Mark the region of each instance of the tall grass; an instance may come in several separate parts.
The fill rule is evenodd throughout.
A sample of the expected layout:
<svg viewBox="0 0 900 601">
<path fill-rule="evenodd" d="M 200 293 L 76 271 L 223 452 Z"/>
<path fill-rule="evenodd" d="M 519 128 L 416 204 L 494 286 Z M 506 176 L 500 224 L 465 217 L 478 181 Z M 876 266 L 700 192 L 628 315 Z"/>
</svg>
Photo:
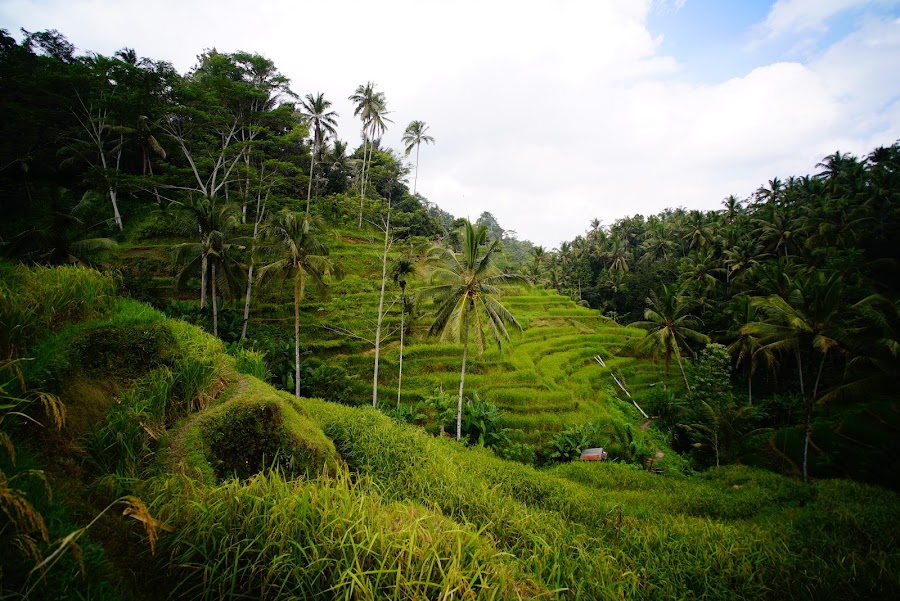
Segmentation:
<svg viewBox="0 0 900 601">
<path fill-rule="evenodd" d="M 177 529 L 175 535 L 163 539 L 161 545 L 170 596 L 185 599 L 253 598 L 258 599 L 503 599 L 534 598 L 543 590 L 521 574 L 515 561 L 499 551 L 474 527 L 461 525 L 419 505 L 383 499 L 366 478 L 354 479 L 345 471 L 335 477 L 290 481 L 274 470 L 242 482 L 234 479 L 213 487 L 197 486 L 186 480 L 160 479 L 149 482 L 147 488 L 158 492 L 151 508 Z"/>
<path fill-rule="evenodd" d="M 66 323 L 91 318 L 110 308 L 114 302 L 117 286 L 113 276 L 88 269 L 70 266 L 47 267 L 19 265 L 4 272 L 4 277 L 0 285 L 0 357 L 19 356 L 40 337 Z"/>
<path fill-rule="evenodd" d="M 430 504 L 456 520 L 482 528 L 502 550 L 522 560 L 524 568 L 549 589 L 566 588 L 560 595 L 567 598 L 806 598 L 812 589 L 823 595 L 834 589 L 851 598 L 887 598 L 900 590 L 897 533 L 886 524 L 897 517 L 897 495 L 866 487 L 864 517 L 850 520 L 861 504 L 854 503 L 844 512 L 833 493 L 817 501 L 830 484 L 807 494 L 802 485 L 772 474 L 737 467 L 714 471 L 702 479 L 660 477 L 616 465 L 575 464 L 546 473 L 498 460 L 486 452 L 466 450 L 451 442 L 431 439 L 412 429 L 398 426 L 376 415 L 316 403 L 309 406 L 355 472 L 371 478 L 386 498 Z M 831 539 L 821 550 L 816 535 L 806 534 L 813 523 Z M 880 532 L 861 537 L 853 529 L 876 527 Z M 798 517 L 811 523 L 797 524 Z"/>
</svg>

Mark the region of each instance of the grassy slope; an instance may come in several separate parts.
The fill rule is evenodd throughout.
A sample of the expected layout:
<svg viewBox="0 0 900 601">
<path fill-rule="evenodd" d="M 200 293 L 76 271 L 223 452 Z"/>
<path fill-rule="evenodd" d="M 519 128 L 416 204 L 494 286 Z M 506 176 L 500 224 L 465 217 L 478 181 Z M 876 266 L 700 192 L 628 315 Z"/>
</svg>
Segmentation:
<svg viewBox="0 0 900 601">
<path fill-rule="evenodd" d="M 506 413 L 505 426 L 523 431 L 514 440 L 539 444 L 564 427 L 601 419 L 636 423 L 640 415 L 629 404 L 612 399 L 624 397 L 611 380 L 610 369 L 622 378 L 640 404 L 649 388 L 666 380 L 663 366 L 629 356 L 629 342 L 644 333 L 616 326 L 597 312 L 577 306 L 569 299 L 543 289 L 512 289 L 503 300 L 527 329 L 501 352 L 490 349 L 483 357 L 471 356 L 466 389 L 497 405 Z M 369 233 L 352 228 L 340 230 L 330 243 L 332 257 L 346 273 L 345 279 L 332 282 L 325 296 L 311 289 L 303 308 L 301 333 L 305 353 L 346 369 L 356 377 L 353 398 L 360 404 L 370 403 L 374 359 L 372 343 L 326 329 L 341 328 L 372 341 L 378 297 L 381 241 Z M 892 486 L 896 484 L 896 470 L 883 467 L 896 445 L 897 404 L 890 402 L 857 408 L 855 415 L 822 414 L 814 426 L 818 446 L 813 448 L 811 468 L 815 474 L 846 475 Z M 462 349 L 427 338 L 430 310 L 420 306 L 404 354 L 403 403 L 415 403 L 430 396 L 436 387 L 456 391 Z M 119 258 L 146 299 L 195 298 L 191 290 L 175 293 L 172 287 L 172 265 L 166 251 L 174 240 L 143 240 L 133 235 L 134 242 L 122 248 Z M 388 406 L 396 402 L 399 353 L 397 286 L 389 281 L 379 384 L 379 400 Z M 257 292 L 250 332 L 262 324 L 272 329 L 287 343 L 292 336 L 292 314 L 288 303 L 290 287 L 275 287 Z M 758 453 L 747 460 L 789 474 L 800 461 L 802 448 L 793 442 L 800 429 L 789 429 L 760 440 Z M 879 416 L 871 427 L 854 428 L 862 415 L 868 424 L 873 412 Z M 598 353 L 608 363 L 605 369 L 592 360 Z M 680 379 L 669 376 L 669 387 L 681 388 Z M 421 277 L 410 284 L 411 291 L 422 285 Z"/>
<path fill-rule="evenodd" d="M 482 356 L 470 352 L 466 392 L 477 391 L 481 398 L 497 405 L 505 414 L 505 426 L 522 431 L 519 440 L 538 444 L 565 427 L 598 420 L 639 421 L 640 414 L 630 405 L 612 399 L 621 395 L 609 374 L 612 369 L 622 377 L 639 402 L 645 390 L 665 379 L 662 366 L 628 356 L 628 344 L 644 332 L 620 327 L 596 311 L 577 306 L 571 299 L 540 288 L 513 287 L 502 299 L 526 330 L 499 351 L 493 346 Z M 382 240 L 354 228 L 339 230 L 329 242 L 332 259 L 343 269 L 344 278 L 331 281 L 326 293 L 310 289 L 302 306 L 301 333 L 304 354 L 344 368 L 356 378 L 354 397 L 361 405 L 370 403 L 374 362 L 373 345 L 380 281 Z M 429 397 L 439 387 L 452 392 L 458 388 L 462 346 L 442 343 L 427 336 L 432 310 L 427 304 L 417 309 L 404 350 L 402 402 L 415 403 Z M 379 381 L 379 402 L 388 405 L 396 404 L 399 363 L 399 286 L 388 282 Z M 119 252 L 126 270 L 137 271 L 143 264 L 153 266 L 153 275 L 144 278 L 147 296 L 172 299 L 171 270 L 166 261 L 167 243 L 139 240 Z M 275 329 L 286 344 L 293 336 L 293 317 L 290 306 L 291 287 L 275 285 L 257 291 L 252 311 L 250 334 L 261 325 Z M 409 295 L 425 283 L 425 273 L 410 282 Z M 592 359 L 598 354 L 608 363 L 605 369 Z M 184 290 L 176 296 L 189 300 L 196 295 Z M 395 257 L 400 249 L 398 242 L 390 256 Z"/>
<path fill-rule="evenodd" d="M 113 564 L 111 581 L 124 597 L 163 598 L 449 598 L 809 598 L 895 598 L 900 591 L 900 554 L 897 543 L 898 495 L 876 488 L 840 481 L 822 481 L 808 487 L 776 475 L 740 467 L 718 469 L 697 477 L 660 477 L 618 464 L 571 464 L 543 471 L 497 459 L 489 453 L 431 437 L 415 427 L 397 425 L 378 412 L 290 397 L 238 371 L 218 340 L 133 302 L 123 302 L 95 321 L 68 326 L 39 345 L 30 374 L 62 391 L 71 412 L 84 416 L 76 430 L 62 433 L 68 456 L 50 456 L 54 487 L 79 504 L 81 520 L 121 493 L 138 493 L 174 532 L 160 532 L 155 555 L 150 556 L 137 523 L 110 513 L 93 530 Z M 214 470 L 223 457 L 215 454 L 213 433 L 244 407 L 269 407 L 266 432 L 275 431 L 276 458 L 255 452 L 273 448 L 252 437 L 241 442 L 248 468 L 275 461 L 299 475 L 291 481 L 275 473 L 219 483 Z M 67 392 L 68 383 L 87 373 L 97 380 L 109 365 L 123 367 L 111 377 L 115 399 Z M 115 575 L 133 573 L 140 588 Z M 60 590 L 44 590 L 45 598 L 59 598 Z M 135 363 L 152 346 L 156 355 Z M 92 411 L 86 404 L 101 405 L 107 412 Z"/>
<path fill-rule="evenodd" d="M 471 353 L 466 382 L 467 393 L 476 390 L 483 399 L 497 404 L 505 413 L 507 427 L 523 430 L 526 442 L 537 442 L 569 425 L 609 418 L 627 422 L 637 420 L 639 415 L 631 406 L 609 400 L 615 394 L 610 369 L 623 376 L 632 393 L 640 399 L 644 390 L 664 379 L 663 366 L 626 356 L 629 343 L 644 334 L 641 330 L 624 329 L 595 311 L 578 306 L 570 299 L 540 288 L 512 287 L 501 300 L 526 329 L 501 350 L 489 347 L 483 356 Z M 332 246 L 332 257 L 345 268 L 345 278 L 331 283 L 327 297 L 311 295 L 303 329 L 307 350 L 343 366 L 358 376 L 358 395 L 364 405 L 370 398 L 374 360 L 372 343 L 324 329 L 331 325 L 374 341 L 374 328 L 380 283 L 372 276 L 380 273 L 379 244 L 362 239 L 346 230 Z M 418 308 L 404 351 L 402 402 L 413 403 L 428 397 L 438 387 L 453 391 L 458 387 L 462 347 L 426 337 L 432 310 L 426 305 Z M 379 401 L 389 405 L 396 403 L 399 360 L 399 288 L 390 281 L 386 293 L 387 314 L 384 329 L 379 382 Z M 410 295 L 423 285 L 425 275 L 410 284 Z M 608 361 L 605 369 L 592 359 L 596 354 Z M 282 323 L 287 326 L 291 317 L 282 316 Z M 257 316 L 272 319 L 264 310 Z"/>
</svg>

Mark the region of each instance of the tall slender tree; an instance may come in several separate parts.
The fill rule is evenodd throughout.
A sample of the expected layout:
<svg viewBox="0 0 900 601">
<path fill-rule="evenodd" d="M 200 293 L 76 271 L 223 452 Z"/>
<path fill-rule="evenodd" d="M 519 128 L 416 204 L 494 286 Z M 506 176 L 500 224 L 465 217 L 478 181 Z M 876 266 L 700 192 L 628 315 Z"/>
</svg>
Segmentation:
<svg viewBox="0 0 900 601">
<path fill-rule="evenodd" d="M 466 219 L 461 232 L 462 252 L 456 253 L 442 246 L 432 247 L 429 258 L 431 269 L 432 285 L 424 289 L 422 293 L 433 298 L 437 303 L 436 317 L 428 333 L 440 336 L 442 340 L 451 339 L 463 343 L 463 351 L 457 412 L 457 440 L 461 439 L 461 426 L 462 406 L 470 327 L 474 321 L 475 339 L 479 352 L 483 352 L 485 344 L 485 328 L 500 347 L 503 340 L 509 340 L 508 326 L 520 331 L 522 327 L 510 312 L 499 302 L 503 283 L 524 282 L 521 278 L 502 273 L 495 263 L 495 257 L 502 250 L 498 239 L 486 245 L 487 229 L 483 223 L 476 226 Z"/>
<path fill-rule="evenodd" d="M 376 83 L 369 82 L 365 85 L 360 85 L 348 99 L 355 103 L 354 116 L 359 116 L 362 122 L 363 148 L 363 161 L 360 179 L 361 202 L 360 207 L 359 227 L 362 227 L 362 218 L 363 200 L 366 194 L 366 184 L 367 166 L 371 156 L 371 143 L 386 130 L 386 124 L 392 121 L 385 116 L 388 114 L 385 96 L 382 92 L 375 92 Z M 367 147 L 369 153 L 367 157 Z"/>
<path fill-rule="evenodd" d="M 406 146 L 405 153 L 407 157 L 415 146 L 416 151 L 416 165 L 413 194 L 416 194 L 417 184 L 417 177 L 419 165 L 419 153 L 421 143 L 432 144 L 435 142 L 434 138 L 426 133 L 429 128 L 423 121 L 413 120 L 407 127 L 403 135 L 402 141 Z"/>
<path fill-rule="evenodd" d="M 644 313 L 645 320 L 632 323 L 629 327 L 640 327 L 648 330 L 649 334 L 640 342 L 640 348 L 653 356 L 664 355 L 667 375 L 671 356 L 675 357 L 682 375 L 687 391 L 691 391 L 681 358 L 684 350 L 690 350 L 689 342 L 708 343 L 709 337 L 699 331 L 700 321 L 690 313 L 691 306 L 689 300 L 677 287 L 664 284 L 658 293 L 652 292 L 647 300 L 648 306 Z"/>
<path fill-rule="evenodd" d="M 775 295 L 753 299 L 765 318 L 745 325 L 741 330 L 741 334 L 758 336 L 762 345 L 761 349 L 772 353 L 792 355 L 796 361 L 799 386 L 805 409 L 804 442 L 802 469 L 804 481 L 808 480 L 808 451 L 811 435 L 811 418 L 819 397 L 824 365 L 828 357 L 841 346 L 841 340 L 846 334 L 844 323 L 845 308 L 842 303 L 843 285 L 840 273 L 828 275 L 820 271 L 796 278 L 794 287 L 786 297 Z M 819 356 L 818 366 L 813 365 L 812 389 L 805 386 L 809 376 L 804 368 L 803 356 L 811 354 Z"/>
<path fill-rule="evenodd" d="M 177 244 L 174 248 L 176 255 L 176 263 L 183 264 L 176 277 L 176 287 L 182 286 L 188 277 L 200 270 L 201 284 L 200 306 L 205 309 L 208 287 L 210 290 L 213 319 L 213 334 L 218 337 L 218 291 L 229 294 L 239 287 L 242 279 L 242 271 L 234 252 L 244 248 L 239 238 L 231 238 L 239 222 L 237 206 L 231 203 L 219 202 L 205 198 L 199 198 L 183 208 L 196 221 L 200 235 L 199 242 Z"/>
<path fill-rule="evenodd" d="M 322 226 L 320 221 L 306 213 L 302 214 L 284 209 L 275 215 L 273 219 L 265 224 L 263 232 L 265 236 L 279 252 L 278 258 L 260 269 L 257 278 L 263 280 L 279 275 L 285 279 L 290 278 L 293 284 L 295 349 L 294 356 L 294 377 L 295 395 L 299 397 L 300 387 L 300 338 L 299 334 L 300 320 L 299 306 L 305 295 L 306 286 L 310 282 L 320 287 L 325 287 L 325 278 L 334 272 L 334 265 L 328 256 L 328 249 L 319 236 Z"/>
<path fill-rule="evenodd" d="M 391 210 L 390 203 L 388 203 L 386 215 L 383 222 L 384 240 L 384 244 L 382 257 L 382 276 L 376 324 L 375 347 L 375 358 L 373 374 L 373 385 L 372 402 L 373 408 L 377 408 L 378 375 L 379 371 L 380 347 L 382 335 L 382 329 L 384 313 L 384 300 L 386 287 L 388 276 L 388 258 L 390 250 L 394 240 L 391 234 Z"/>
<path fill-rule="evenodd" d="M 398 379 L 397 408 L 399 408 L 401 396 L 405 325 L 405 316 L 407 312 L 409 300 L 406 294 L 406 289 L 409 277 L 415 273 L 415 266 L 410 257 L 404 256 L 400 256 L 394 263 L 391 268 L 392 279 L 400 286 L 400 303 L 401 313 Z"/>
<path fill-rule="evenodd" d="M 332 104 L 321 92 L 316 95 L 308 94 L 301 101 L 302 110 L 301 114 L 306 120 L 312 132 L 312 139 L 308 191 L 305 211 L 309 213 L 314 174 L 315 160 L 317 155 L 321 154 L 327 137 L 337 135 L 337 120 L 338 114 L 334 111 L 329 110 Z"/>
</svg>

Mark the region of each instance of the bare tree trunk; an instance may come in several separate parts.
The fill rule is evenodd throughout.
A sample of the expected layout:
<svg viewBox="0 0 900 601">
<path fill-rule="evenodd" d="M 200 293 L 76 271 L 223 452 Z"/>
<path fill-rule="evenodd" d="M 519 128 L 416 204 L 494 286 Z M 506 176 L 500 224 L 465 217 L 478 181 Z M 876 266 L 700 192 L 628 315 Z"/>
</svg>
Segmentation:
<svg viewBox="0 0 900 601">
<path fill-rule="evenodd" d="M 312 190 L 314 163 L 315 152 L 312 152 L 311 155 L 310 168 L 308 190 L 307 200 L 306 205 L 306 209 L 305 211 L 307 215 L 309 214 L 310 206 L 311 192 Z"/>
<path fill-rule="evenodd" d="M 382 265 L 382 278 L 376 325 L 375 350 L 375 358 L 373 380 L 373 389 L 372 398 L 373 408 L 377 406 L 377 393 L 380 351 L 381 334 L 381 330 L 383 318 L 383 308 L 387 274 L 387 265 L 388 253 L 390 246 L 390 205 L 389 203 L 387 220 L 385 224 L 385 234 Z"/>
<path fill-rule="evenodd" d="M 295 326 L 294 330 L 295 336 L 295 396 L 299 397 L 300 387 L 300 364 L 299 360 L 300 356 L 299 329 L 299 312 L 300 288 L 300 274 L 295 274 L 294 289 L 294 308 Z"/>
<path fill-rule="evenodd" d="M 242 214 L 241 223 L 246 225 L 247 219 L 247 203 L 249 196 L 250 179 L 249 175 L 250 171 L 250 158 L 249 153 L 244 153 L 245 169 L 244 188 L 242 192 L 242 203 L 241 212 Z"/>
<path fill-rule="evenodd" d="M 242 328 L 240 340 L 245 340 L 248 327 L 252 285 L 255 263 L 253 255 L 254 249 L 251 247 L 250 260 L 250 264 L 248 270 L 248 277 Z M 265 202 L 262 203 L 262 211 L 260 208 L 261 196 L 258 192 L 256 213 L 253 236 L 254 247 L 258 236 L 258 229 L 264 217 L 265 211 Z"/>
<path fill-rule="evenodd" d="M 466 307 L 466 311 L 464 319 L 464 338 L 463 342 L 464 346 L 464 350 L 462 362 L 460 383 L 458 400 L 457 423 L 457 430 L 456 439 L 457 441 L 461 440 L 461 426 L 462 406 L 464 386 L 465 371 L 467 356 L 469 317 L 468 307 Z"/>
<path fill-rule="evenodd" d="M 107 110 L 98 109 L 96 118 L 94 117 L 93 106 L 86 106 L 76 92 L 83 111 L 80 115 L 79 111 L 73 111 L 74 115 L 90 138 L 92 143 L 96 146 L 103 170 L 103 176 L 113 208 L 115 224 L 122 232 L 123 224 L 117 202 L 117 191 L 115 187 L 110 181 L 108 174 L 108 166 L 104 147 L 103 134 L 107 125 Z M 116 165 L 116 171 L 118 172 L 122 151 L 121 135 Z"/>
<path fill-rule="evenodd" d="M 109 180 L 107 173 L 108 167 L 105 154 L 102 148 L 102 143 L 98 143 L 100 147 L 99 154 L 104 173 L 104 179 L 106 180 L 108 193 L 113 207 L 115 223 L 121 232 L 123 229 L 123 224 L 117 203 L 117 192 L 115 188 Z M 119 155 L 121 157 L 121 150 Z"/>
<path fill-rule="evenodd" d="M 214 336 L 218 337 L 217 324 L 218 313 L 216 291 L 216 266 L 214 262 L 212 265 L 211 286 L 212 299 L 213 321 Z"/>
<path fill-rule="evenodd" d="M 400 350 L 399 359 L 398 380 L 397 408 L 399 409 L 400 405 L 402 384 L 402 366 L 403 360 L 404 338 L 404 328 L 405 306 L 405 298 L 401 295 L 401 316 L 400 339 Z"/>
</svg>

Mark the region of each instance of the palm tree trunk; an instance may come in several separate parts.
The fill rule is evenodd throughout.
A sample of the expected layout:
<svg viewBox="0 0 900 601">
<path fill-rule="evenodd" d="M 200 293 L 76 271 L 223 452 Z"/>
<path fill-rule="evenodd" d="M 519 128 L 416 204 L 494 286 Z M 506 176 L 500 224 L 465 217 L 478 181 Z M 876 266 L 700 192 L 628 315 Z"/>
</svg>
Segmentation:
<svg viewBox="0 0 900 601">
<path fill-rule="evenodd" d="M 413 195 L 417 194 L 416 193 L 417 183 L 417 176 L 419 164 L 419 156 L 420 144 L 417 144 L 416 147 L 417 154 L 416 155 L 416 167 L 414 179 L 414 186 Z"/>
<path fill-rule="evenodd" d="M 363 211 L 365 195 L 366 171 L 367 136 L 364 128 L 364 150 L 362 170 L 360 174 L 360 190 L 361 196 L 360 201 L 359 224 L 359 228 L 362 228 Z"/>
<path fill-rule="evenodd" d="M 207 273 L 208 265 L 206 256 L 203 256 L 201 260 L 201 285 L 200 308 L 204 310 L 206 306 L 207 294 Z"/>
<path fill-rule="evenodd" d="M 253 247 L 251 247 L 250 260 L 250 264 L 248 270 L 248 278 L 241 337 L 240 340 L 246 339 L 246 333 L 248 328 L 252 286 L 255 263 L 253 257 Z M 266 202 L 262 202 L 261 194 L 258 190 L 256 213 L 254 224 L 253 240 L 255 245 L 258 235 L 259 226 L 262 222 L 268 197 L 268 191 L 266 197 Z M 262 203 L 262 211 L 259 209 Z"/>
<path fill-rule="evenodd" d="M 687 391 L 689 394 L 692 392 L 688 382 L 684 368 L 681 360 L 680 351 L 676 345 L 674 353 L 680 369 Z"/>
<path fill-rule="evenodd" d="M 213 318 L 213 322 L 214 336 L 218 337 L 217 324 L 217 320 L 218 314 L 217 309 L 216 286 L 216 266 L 214 262 L 212 265 L 211 286 L 212 302 Z"/>
<path fill-rule="evenodd" d="M 310 170 L 309 177 L 308 192 L 306 205 L 306 209 L 305 211 L 307 215 L 309 214 L 311 194 L 312 188 L 313 179 L 314 161 L 315 154 L 314 151 L 311 155 Z"/>
<path fill-rule="evenodd" d="M 382 279 L 380 293 L 376 326 L 375 353 L 375 359 L 373 379 L 373 408 L 377 408 L 377 394 L 379 363 L 380 354 L 381 328 L 383 320 L 383 307 L 387 275 L 387 261 L 390 244 L 390 205 L 389 203 L 387 220 L 385 226 L 385 235 L 382 266 Z"/>
<path fill-rule="evenodd" d="M 242 329 L 240 340 L 242 341 L 246 339 L 246 335 L 248 327 L 250 306 L 251 302 L 251 295 L 254 266 L 252 258 L 248 270 L 248 279 L 245 300 L 244 314 L 243 318 Z"/>
<path fill-rule="evenodd" d="M 798 369 L 800 388 L 801 396 L 805 399 L 804 379 L 800 351 L 799 346 L 795 349 L 795 353 L 798 365 Z"/>
<path fill-rule="evenodd" d="M 811 437 L 811 416 L 817 393 L 818 386 L 827 354 L 823 353 L 811 397 L 806 403 L 806 415 L 804 431 L 804 445 L 802 467 L 802 473 L 804 482 L 808 482 L 808 450 Z"/>
<path fill-rule="evenodd" d="M 295 363 L 295 396 L 299 397 L 300 385 L 300 364 L 299 360 L 300 356 L 299 329 L 299 311 L 300 289 L 300 275 L 298 272 L 294 279 L 294 308 L 295 326 L 294 330 L 295 338 L 295 351 L 294 355 Z"/>
<path fill-rule="evenodd" d="M 752 405 L 752 373 L 748 378 L 748 403 L 751 407 Z"/>
<path fill-rule="evenodd" d="M 404 328 L 405 306 L 405 300 L 401 295 L 401 317 L 400 340 L 400 350 L 399 359 L 398 380 L 397 409 L 399 409 L 401 397 L 402 379 L 403 347 L 404 349 Z"/>
<path fill-rule="evenodd" d="M 805 423 L 804 428 L 804 443 L 802 463 L 802 476 L 804 482 L 808 482 L 808 450 L 810 438 L 811 426 L 812 402 L 807 402 Z"/>
<path fill-rule="evenodd" d="M 468 335 L 468 330 L 469 316 L 468 307 L 466 307 L 464 321 L 464 334 L 463 338 L 464 350 L 462 362 L 460 383 L 458 400 L 457 423 L 456 441 L 461 440 L 461 426 L 462 406 L 465 374 L 465 370 L 467 357 Z"/>
</svg>

